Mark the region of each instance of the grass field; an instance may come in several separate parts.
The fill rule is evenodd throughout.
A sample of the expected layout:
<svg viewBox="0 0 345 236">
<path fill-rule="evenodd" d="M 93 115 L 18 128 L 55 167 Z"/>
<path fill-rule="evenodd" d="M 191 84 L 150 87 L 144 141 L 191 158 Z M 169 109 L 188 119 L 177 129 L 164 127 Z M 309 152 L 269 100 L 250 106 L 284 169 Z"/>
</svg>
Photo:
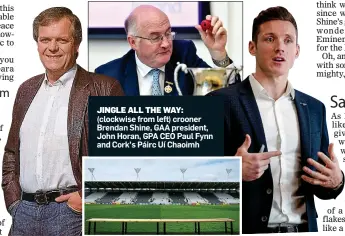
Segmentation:
<svg viewBox="0 0 345 236">
<path fill-rule="evenodd" d="M 151 219 L 168 218 L 188 219 L 211 218 L 230 218 L 236 220 L 233 224 L 234 230 L 234 234 L 239 234 L 239 226 L 240 222 L 239 211 L 239 205 L 186 205 L 117 205 L 87 204 L 85 207 L 85 233 L 87 233 L 88 226 L 87 219 L 94 218 L 106 218 Z M 156 223 L 128 223 L 127 232 L 131 234 L 139 233 L 156 234 Z M 180 234 L 194 233 L 194 223 L 168 223 L 166 226 L 167 233 L 171 234 L 175 233 Z M 121 223 L 112 223 L 102 222 L 97 224 L 96 229 L 97 234 L 121 234 Z M 201 233 L 224 234 L 224 222 L 212 222 L 210 223 L 200 223 Z M 160 232 L 163 232 L 163 224 L 160 224 Z"/>
</svg>

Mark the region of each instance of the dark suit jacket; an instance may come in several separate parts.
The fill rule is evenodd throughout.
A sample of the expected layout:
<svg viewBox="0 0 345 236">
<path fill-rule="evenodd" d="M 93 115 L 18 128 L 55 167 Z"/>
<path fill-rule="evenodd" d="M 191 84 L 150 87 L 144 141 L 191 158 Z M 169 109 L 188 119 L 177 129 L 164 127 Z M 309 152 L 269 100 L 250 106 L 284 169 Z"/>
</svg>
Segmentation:
<svg viewBox="0 0 345 236">
<path fill-rule="evenodd" d="M 90 73 L 78 66 L 76 75 L 71 89 L 68 107 L 68 133 L 69 151 L 73 173 L 79 189 L 80 197 L 82 186 L 82 156 L 88 156 L 88 96 L 122 96 L 123 92 L 118 81 L 107 76 Z M 20 171 L 20 151 L 19 153 L 20 141 L 19 134 L 21 125 L 31 103 L 39 89 L 44 79 L 44 74 L 40 74 L 26 81 L 19 87 L 14 104 L 12 118 L 12 123 L 10 129 L 3 159 L 3 172 L 2 186 L 4 193 L 5 201 L 7 209 L 14 201 L 21 199 L 21 189 L 19 181 Z"/>
<path fill-rule="evenodd" d="M 139 88 L 135 58 L 135 50 L 131 50 L 121 58 L 116 59 L 100 66 L 95 71 L 96 73 L 103 74 L 118 79 L 121 84 L 126 95 L 133 96 L 139 96 Z M 174 81 L 174 71 L 178 62 L 186 64 L 189 67 L 199 67 L 203 68 L 210 67 L 209 65 L 196 55 L 196 47 L 192 41 L 182 40 L 173 40 L 173 51 L 170 60 L 166 65 L 165 70 L 165 85 L 169 83 L 173 83 L 173 89 L 171 93 L 165 93 L 165 95 L 170 95 L 174 96 L 178 95 Z M 193 95 L 194 84 L 193 80 L 189 74 L 185 74 L 181 71 L 179 72 L 178 81 L 183 95 Z"/>
<path fill-rule="evenodd" d="M 267 147 L 265 135 L 261 118 L 257 104 L 248 78 L 241 83 L 236 84 L 228 88 L 217 90 L 209 94 L 215 96 L 224 96 L 225 100 L 224 105 L 224 123 L 225 121 L 224 139 L 225 155 L 232 156 L 236 154 L 237 150 L 243 143 L 245 139 L 245 135 L 249 134 L 252 140 L 248 153 L 258 153 L 263 143 L 266 147 L 264 151 L 267 152 Z M 302 166 L 306 165 L 310 167 L 306 162 L 308 157 L 318 160 L 317 152 L 320 151 L 328 155 L 328 147 L 329 143 L 326 122 L 325 107 L 321 102 L 299 91 L 295 90 L 295 103 L 298 115 L 301 145 Z M 265 233 L 267 226 L 273 199 L 273 181 L 270 166 L 259 179 L 252 181 L 242 181 L 242 233 Z M 341 193 L 343 186 L 336 191 L 302 182 L 300 189 L 300 194 L 305 196 L 306 209 L 307 213 L 305 217 L 308 222 L 309 232 L 317 231 L 317 214 L 314 202 L 314 195 L 322 199 L 328 199 L 335 198 Z"/>
</svg>

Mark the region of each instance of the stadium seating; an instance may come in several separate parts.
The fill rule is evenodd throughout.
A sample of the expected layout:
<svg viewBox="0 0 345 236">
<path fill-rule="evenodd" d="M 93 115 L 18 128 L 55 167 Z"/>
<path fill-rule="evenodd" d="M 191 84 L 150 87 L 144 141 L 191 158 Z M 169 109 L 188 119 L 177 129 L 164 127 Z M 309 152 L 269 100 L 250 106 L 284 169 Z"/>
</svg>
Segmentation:
<svg viewBox="0 0 345 236">
<path fill-rule="evenodd" d="M 148 201 L 152 204 L 161 205 L 167 205 L 172 204 L 172 202 L 167 192 L 154 192 L 152 195 L 152 198 Z"/>
<path fill-rule="evenodd" d="M 139 192 L 137 196 L 136 204 L 147 204 L 149 203 L 149 199 L 153 197 L 152 196 L 153 192 Z"/>
<path fill-rule="evenodd" d="M 86 191 L 85 190 L 84 196 L 85 198 L 91 194 L 92 194 L 92 192 Z"/>
<path fill-rule="evenodd" d="M 238 191 L 230 191 L 229 194 L 235 198 L 239 199 L 240 197 L 240 195 Z"/>
<path fill-rule="evenodd" d="M 98 200 L 107 194 L 106 192 L 96 192 L 92 193 L 85 198 L 85 203 L 95 203 L 96 201 L 97 200 Z"/>
<path fill-rule="evenodd" d="M 108 192 L 107 194 L 98 200 L 96 200 L 97 203 L 110 204 L 112 203 L 114 199 L 118 198 L 121 194 L 120 192 Z"/>
<path fill-rule="evenodd" d="M 218 197 L 219 201 L 220 201 L 227 204 L 235 204 L 239 203 L 239 199 L 234 198 L 234 197 L 226 193 L 220 192 L 215 192 L 214 195 Z"/>
<path fill-rule="evenodd" d="M 236 192 L 205 192 L 207 191 L 195 192 L 189 191 L 185 192 L 179 191 L 160 192 L 156 192 L 152 191 L 134 191 L 102 192 L 89 192 L 86 194 L 85 203 L 113 204 L 136 204 L 145 205 L 149 204 L 158 205 L 168 205 L 173 204 L 182 205 L 187 204 L 191 205 L 208 204 L 238 204 L 241 200 L 232 195 L 240 195 Z"/>
<path fill-rule="evenodd" d="M 220 204 L 223 202 L 219 201 L 219 199 L 213 194 L 215 193 L 209 192 L 199 192 L 199 195 L 205 199 L 207 199 L 210 204 Z"/>
<path fill-rule="evenodd" d="M 114 200 L 115 203 L 122 204 L 134 204 L 136 201 L 136 197 L 138 193 L 139 192 L 123 192 L 119 197 Z"/>
<path fill-rule="evenodd" d="M 173 204 L 186 204 L 185 199 L 183 192 L 169 192 L 169 196 L 171 199 Z"/>
<path fill-rule="evenodd" d="M 209 203 L 208 200 L 199 195 L 198 193 L 194 192 L 185 192 L 184 195 L 186 199 L 188 204 L 207 204 Z"/>
</svg>

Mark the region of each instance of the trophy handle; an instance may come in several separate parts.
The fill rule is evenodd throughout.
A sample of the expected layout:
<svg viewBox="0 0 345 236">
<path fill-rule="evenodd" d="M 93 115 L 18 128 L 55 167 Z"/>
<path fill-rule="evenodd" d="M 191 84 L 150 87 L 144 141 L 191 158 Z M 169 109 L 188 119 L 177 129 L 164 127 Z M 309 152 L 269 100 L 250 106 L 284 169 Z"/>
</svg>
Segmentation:
<svg viewBox="0 0 345 236">
<path fill-rule="evenodd" d="M 182 96 L 183 95 L 179 86 L 178 81 L 178 72 L 180 69 L 186 74 L 188 73 L 187 66 L 186 64 L 181 63 L 177 62 L 177 65 L 174 71 L 174 80 L 178 94 L 180 95 L 178 96 Z"/>
<path fill-rule="evenodd" d="M 241 78 L 240 73 L 243 69 L 243 66 L 237 66 L 239 67 L 233 66 L 233 68 L 231 68 L 231 72 L 227 75 L 226 87 L 230 85 L 237 82 L 241 82 L 242 81 Z M 234 81 L 230 84 L 230 82 L 232 78 L 233 77 L 234 77 Z"/>
</svg>

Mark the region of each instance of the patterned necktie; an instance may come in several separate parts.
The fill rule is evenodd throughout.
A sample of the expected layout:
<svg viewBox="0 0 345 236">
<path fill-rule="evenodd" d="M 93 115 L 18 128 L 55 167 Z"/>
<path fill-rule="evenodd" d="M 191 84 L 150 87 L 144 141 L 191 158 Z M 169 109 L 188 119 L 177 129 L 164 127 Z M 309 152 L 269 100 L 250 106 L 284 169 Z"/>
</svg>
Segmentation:
<svg viewBox="0 0 345 236">
<path fill-rule="evenodd" d="M 160 70 L 158 69 L 153 69 L 151 70 L 152 76 L 152 80 L 153 78 L 152 85 L 152 96 L 161 96 L 163 95 L 160 87 L 159 80 Z"/>
</svg>

